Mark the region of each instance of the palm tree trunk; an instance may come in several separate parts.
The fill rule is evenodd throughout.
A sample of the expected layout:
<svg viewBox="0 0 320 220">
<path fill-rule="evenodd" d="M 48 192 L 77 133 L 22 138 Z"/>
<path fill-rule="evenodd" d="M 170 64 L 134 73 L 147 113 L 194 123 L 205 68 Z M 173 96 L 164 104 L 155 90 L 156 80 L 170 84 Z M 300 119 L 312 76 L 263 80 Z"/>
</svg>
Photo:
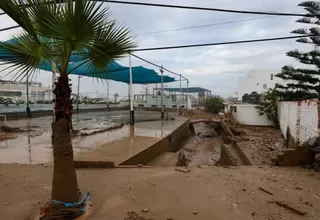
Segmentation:
<svg viewBox="0 0 320 220">
<path fill-rule="evenodd" d="M 52 123 L 52 141 L 53 149 L 54 165 L 54 169 L 52 187 L 52 199 L 64 202 L 74 202 L 78 201 L 79 197 L 77 179 L 73 158 L 73 149 L 71 141 L 70 130 L 70 124 L 72 111 L 71 96 L 71 90 L 69 82 L 68 75 L 62 73 L 58 80 L 55 84 L 54 94 L 56 95 L 55 106 L 55 122 Z"/>
</svg>

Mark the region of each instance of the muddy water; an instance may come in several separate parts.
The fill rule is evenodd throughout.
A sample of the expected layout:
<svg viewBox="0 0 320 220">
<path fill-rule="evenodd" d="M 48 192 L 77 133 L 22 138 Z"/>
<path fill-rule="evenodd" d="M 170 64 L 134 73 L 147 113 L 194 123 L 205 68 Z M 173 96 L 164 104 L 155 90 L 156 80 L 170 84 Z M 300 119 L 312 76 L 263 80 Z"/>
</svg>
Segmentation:
<svg viewBox="0 0 320 220">
<path fill-rule="evenodd" d="M 186 166 L 190 167 L 205 166 L 214 166 L 218 162 L 220 158 L 221 146 L 223 145 L 223 141 L 219 133 L 219 124 L 214 124 L 198 123 L 194 125 L 195 135 L 191 137 L 186 141 L 181 149 L 177 152 L 166 152 L 160 155 L 156 158 L 151 161 L 148 165 L 153 166 L 171 167 L 174 166 Z"/>
<path fill-rule="evenodd" d="M 163 123 L 159 121 L 136 123 L 134 127 L 125 124 L 121 129 L 101 133 L 90 136 L 73 138 L 72 142 L 74 149 L 76 159 L 97 160 L 103 159 L 114 160 L 116 163 L 133 154 L 147 147 L 160 138 L 168 134 L 174 129 L 181 125 L 185 119 L 179 117 L 174 121 L 168 121 Z M 15 133 L 18 138 L 0 142 L 0 163 L 8 163 L 35 164 L 52 162 L 51 133 L 51 127 L 52 117 L 44 117 L 28 120 L 8 121 L 8 126 L 23 128 L 32 128 L 32 131 L 24 133 Z M 128 112 L 112 112 L 112 116 L 110 113 L 93 113 L 74 116 L 74 128 L 86 132 L 102 129 L 127 122 L 125 118 L 128 118 Z M 155 119 L 159 117 L 159 112 L 137 112 L 136 117 L 137 120 L 150 119 Z"/>
</svg>

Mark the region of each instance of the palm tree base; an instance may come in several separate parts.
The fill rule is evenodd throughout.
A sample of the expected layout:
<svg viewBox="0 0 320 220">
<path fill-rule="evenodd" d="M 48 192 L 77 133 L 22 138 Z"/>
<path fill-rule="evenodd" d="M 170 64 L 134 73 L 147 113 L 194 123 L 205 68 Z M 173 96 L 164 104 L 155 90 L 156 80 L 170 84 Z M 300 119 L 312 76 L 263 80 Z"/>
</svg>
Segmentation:
<svg viewBox="0 0 320 220">
<path fill-rule="evenodd" d="M 67 119 L 63 119 L 52 123 L 52 140 L 54 163 L 54 168 L 52 186 L 52 199 L 63 202 L 79 202 L 79 191 L 77 183 L 77 178 L 73 158 L 73 151 L 70 134 L 70 123 Z"/>
</svg>

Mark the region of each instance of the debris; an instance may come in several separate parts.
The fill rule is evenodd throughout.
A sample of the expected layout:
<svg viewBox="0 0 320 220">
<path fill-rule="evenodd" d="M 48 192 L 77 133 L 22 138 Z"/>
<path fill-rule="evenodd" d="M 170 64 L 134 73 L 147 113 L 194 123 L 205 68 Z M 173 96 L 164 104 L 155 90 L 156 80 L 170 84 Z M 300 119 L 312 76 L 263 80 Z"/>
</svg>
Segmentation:
<svg viewBox="0 0 320 220">
<path fill-rule="evenodd" d="M 139 167 L 143 167 L 145 165 L 141 164 L 136 165 Z"/>
<path fill-rule="evenodd" d="M 193 214 L 196 215 L 199 213 L 197 211 L 193 211 Z"/>
<path fill-rule="evenodd" d="M 260 190 L 270 195 L 273 195 L 273 193 L 261 187 L 259 187 Z"/>
<path fill-rule="evenodd" d="M 175 171 L 177 171 L 185 173 L 188 173 L 192 170 L 188 169 L 175 168 Z"/>
<path fill-rule="evenodd" d="M 288 210 L 289 210 L 294 213 L 299 215 L 304 216 L 306 215 L 306 212 L 302 211 L 299 210 L 290 206 L 289 205 L 279 201 L 275 201 L 275 205 L 276 204 Z"/>
<path fill-rule="evenodd" d="M 147 219 L 138 215 L 137 213 L 133 212 L 128 212 L 127 215 L 128 217 L 123 220 L 154 220 L 152 219 Z"/>
<path fill-rule="evenodd" d="M 149 210 L 147 208 L 145 208 L 141 210 L 143 211 L 141 212 L 147 213 Z"/>
<path fill-rule="evenodd" d="M 313 207 L 313 206 L 310 202 L 306 201 L 308 202 L 305 202 L 305 204 L 311 207 Z"/>
</svg>

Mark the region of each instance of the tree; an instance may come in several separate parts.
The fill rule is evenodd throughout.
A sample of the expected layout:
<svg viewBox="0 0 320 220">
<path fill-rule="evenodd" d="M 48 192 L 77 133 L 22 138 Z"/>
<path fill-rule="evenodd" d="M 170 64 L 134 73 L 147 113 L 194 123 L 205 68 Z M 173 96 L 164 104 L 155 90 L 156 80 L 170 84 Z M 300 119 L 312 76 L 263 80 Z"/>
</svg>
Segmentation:
<svg viewBox="0 0 320 220">
<path fill-rule="evenodd" d="M 212 96 L 207 98 L 205 101 L 205 110 L 208 112 L 212 113 L 217 114 L 222 110 L 224 109 L 224 103 L 223 105 L 224 100 L 221 96 L 215 95 L 217 96 Z"/>
<path fill-rule="evenodd" d="M 320 98 L 320 51 L 318 48 L 320 45 L 320 30 L 317 26 L 309 29 L 298 29 L 291 32 L 295 34 L 308 35 L 312 35 L 308 37 L 303 36 L 296 41 L 300 43 L 310 44 L 314 45 L 314 49 L 308 52 L 301 52 L 296 49 L 291 51 L 287 52 L 287 56 L 294 58 L 303 64 L 309 65 L 309 68 L 295 68 L 291 66 L 284 66 L 281 73 L 277 74 L 276 76 L 289 82 L 287 85 L 277 85 L 278 94 L 282 100 L 300 100 L 312 98 Z M 297 22 L 307 24 L 320 25 L 320 2 L 311 1 L 307 1 L 299 4 L 298 6 L 304 7 L 306 11 L 308 11 L 307 15 L 306 17 L 297 20 Z M 311 18 L 307 16 L 314 16 Z"/>
<path fill-rule="evenodd" d="M 72 71 L 69 67 L 71 57 L 76 56 L 81 57 L 82 63 L 77 68 L 82 65 L 86 65 L 95 72 L 106 72 L 110 63 L 114 60 L 122 57 L 134 48 L 134 44 L 131 37 L 130 32 L 126 27 L 117 25 L 115 20 L 111 20 L 109 16 L 109 11 L 107 7 L 102 7 L 103 3 L 99 3 L 95 0 L 0 0 L 0 8 L 18 24 L 25 30 L 10 41 L 0 43 L 0 50 L 6 53 L 7 57 L 4 63 L 9 64 L 12 69 L 17 71 L 16 76 L 23 78 L 36 73 L 38 65 L 42 63 L 52 64 L 59 74 L 53 93 L 56 95 L 55 104 L 55 120 L 52 124 L 52 139 L 54 163 L 54 167 L 52 187 L 52 199 L 64 202 L 76 202 L 79 198 L 77 179 L 73 159 L 73 151 L 70 134 L 70 125 L 72 113 L 71 86 L 69 83 L 69 75 Z M 64 3 L 57 4 L 59 1 Z"/>
<path fill-rule="evenodd" d="M 259 115 L 263 115 L 265 114 L 269 120 L 271 120 L 276 128 L 279 128 L 278 111 L 278 92 L 275 87 L 274 89 L 269 89 L 267 93 L 266 93 L 264 97 L 264 101 L 259 102 L 261 103 L 255 108 L 258 110 Z"/>
</svg>

